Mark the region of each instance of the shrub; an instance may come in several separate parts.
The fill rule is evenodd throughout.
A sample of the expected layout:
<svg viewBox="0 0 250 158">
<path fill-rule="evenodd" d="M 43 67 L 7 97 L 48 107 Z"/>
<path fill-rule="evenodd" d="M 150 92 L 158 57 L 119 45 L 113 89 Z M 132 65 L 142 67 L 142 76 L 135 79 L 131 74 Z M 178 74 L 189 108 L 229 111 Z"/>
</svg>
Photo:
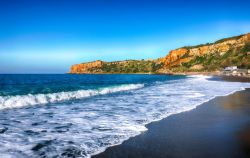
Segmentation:
<svg viewBox="0 0 250 158">
<path fill-rule="evenodd" d="M 241 50 L 241 52 L 246 53 L 246 52 L 250 52 L 250 42 L 248 42 L 248 44 L 247 42 Z"/>
</svg>

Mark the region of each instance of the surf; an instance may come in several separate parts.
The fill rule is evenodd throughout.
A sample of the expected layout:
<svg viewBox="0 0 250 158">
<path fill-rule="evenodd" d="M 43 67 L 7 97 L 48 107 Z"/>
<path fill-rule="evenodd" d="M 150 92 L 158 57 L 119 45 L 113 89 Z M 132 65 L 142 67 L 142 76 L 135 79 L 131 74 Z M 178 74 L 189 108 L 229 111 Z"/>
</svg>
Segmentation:
<svg viewBox="0 0 250 158">
<path fill-rule="evenodd" d="M 80 99 L 86 98 L 99 95 L 103 95 L 113 93 L 138 89 L 144 87 L 144 84 L 125 84 L 127 85 L 123 85 L 108 87 L 98 89 L 80 90 L 67 92 L 63 92 L 44 94 L 29 94 L 25 95 L 9 96 L 0 96 L 0 109 L 11 108 L 15 108 L 27 106 L 38 105 L 44 105 L 49 103 L 53 103 L 71 100 Z"/>
</svg>

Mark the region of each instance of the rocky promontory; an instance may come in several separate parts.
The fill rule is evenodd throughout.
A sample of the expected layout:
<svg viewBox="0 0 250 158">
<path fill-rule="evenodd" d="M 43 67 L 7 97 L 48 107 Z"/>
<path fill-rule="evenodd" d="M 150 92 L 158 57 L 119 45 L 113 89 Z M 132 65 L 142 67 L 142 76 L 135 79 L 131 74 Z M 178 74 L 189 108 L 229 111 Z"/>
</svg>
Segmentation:
<svg viewBox="0 0 250 158">
<path fill-rule="evenodd" d="M 152 60 L 128 60 L 122 61 L 106 62 L 99 60 L 91 62 L 84 63 L 73 65 L 70 70 L 70 73 L 75 74 L 85 74 L 120 73 L 161 73 L 184 72 L 203 72 L 216 71 L 221 69 L 225 67 L 234 65 L 243 68 L 250 69 L 250 33 L 242 35 L 223 39 L 222 39 L 212 43 L 203 44 L 195 46 L 187 46 L 170 51 L 166 56 L 158 59 Z"/>
</svg>

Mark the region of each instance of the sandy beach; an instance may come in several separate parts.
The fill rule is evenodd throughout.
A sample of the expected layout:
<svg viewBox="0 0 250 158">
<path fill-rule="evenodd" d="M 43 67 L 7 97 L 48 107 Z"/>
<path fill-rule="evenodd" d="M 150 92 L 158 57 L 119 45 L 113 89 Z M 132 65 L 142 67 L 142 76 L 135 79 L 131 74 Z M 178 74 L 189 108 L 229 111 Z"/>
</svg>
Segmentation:
<svg viewBox="0 0 250 158">
<path fill-rule="evenodd" d="M 96 158 L 172 158 L 211 158 L 209 157 L 220 158 L 224 157 L 229 158 L 239 158 L 250 157 L 250 89 L 245 90 L 223 97 L 217 97 L 199 106 L 193 110 L 173 115 L 166 118 L 160 121 L 151 123 L 147 125 L 148 131 L 145 132 L 124 142 L 120 145 L 108 148 L 106 151 L 93 157 Z"/>
</svg>

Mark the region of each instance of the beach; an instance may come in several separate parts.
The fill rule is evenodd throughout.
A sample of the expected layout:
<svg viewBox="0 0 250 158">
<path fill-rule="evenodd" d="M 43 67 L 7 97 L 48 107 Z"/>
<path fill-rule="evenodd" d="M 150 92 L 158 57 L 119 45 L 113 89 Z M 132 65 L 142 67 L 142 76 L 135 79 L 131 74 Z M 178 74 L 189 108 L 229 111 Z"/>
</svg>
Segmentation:
<svg viewBox="0 0 250 158">
<path fill-rule="evenodd" d="M 140 74 L 130 75 L 121 74 L 111 75 L 51 75 L 0 75 L 3 87 L 0 91 L 0 157 L 16 157 L 20 158 L 33 157 L 92 157 L 122 157 L 136 158 L 181 157 L 247 157 L 244 151 L 248 151 L 249 127 L 250 123 L 249 90 L 240 91 L 250 87 L 250 83 L 242 82 L 226 82 L 219 77 L 200 75 L 144 75 Z"/>
<path fill-rule="evenodd" d="M 124 142 L 120 145 L 111 147 L 101 154 L 93 156 L 95 158 L 171 158 L 201 158 L 199 157 L 208 158 L 206 157 L 220 158 L 224 157 L 229 158 L 237 158 L 250 157 L 250 89 L 246 89 L 246 90 L 234 93 L 227 96 L 217 97 L 205 103 L 190 111 L 184 112 L 170 116 L 160 121 L 151 123 L 146 126 L 149 129 L 143 133 Z"/>
</svg>

